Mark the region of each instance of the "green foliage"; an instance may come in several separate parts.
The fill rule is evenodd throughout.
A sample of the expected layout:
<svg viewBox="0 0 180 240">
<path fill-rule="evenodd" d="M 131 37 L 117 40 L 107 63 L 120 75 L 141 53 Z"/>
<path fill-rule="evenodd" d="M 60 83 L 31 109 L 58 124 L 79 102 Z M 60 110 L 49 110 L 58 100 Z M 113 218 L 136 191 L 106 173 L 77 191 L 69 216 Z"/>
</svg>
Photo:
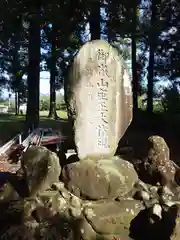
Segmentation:
<svg viewBox="0 0 180 240">
<path fill-rule="evenodd" d="M 116 47 L 125 60 L 131 60 L 132 56 L 129 50 L 131 47 L 126 38 L 135 39 L 136 45 L 133 49 L 136 54 L 136 58 L 133 62 L 133 68 L 137 74 L 138 82 L 138 86 L 135 91 L 140 95 L 147 90 L 145 82 L 147 72 L 148 52 L 153 41 L 153 48 L 154 60 L 151 69 L 153 71 L 148 82 L 152 83 L 153 93 L 146 97 L 155 97 L 155 89 L 156 81 L 167 79 L 171 81 L 176 81 L 179 85 L 180 70 L 179 66 L 180 60 L 180 37 L 179 33 L 180 25 L 180 5 L 177 0 L 155 1 L 151 0 L 135 1 L 108 1 L 100 1 L 101 7 L 105 9 L 106 15 L 101 10 L 101 17 L 97 20 L 101 20 L 101 37 L 106 39 Z M 76 52 L 87 38 L 87 30 L 85 30 L 86 25 L 90 20 L 93 1 L 79 1 L 73 2 L 69 0 L 65 1 L 52 0 L 41 2 L 41 12 L 40 16 L 41 38 L 41 69 L 48 71 L 52 73 L 52 45 L 56 47 L 55 51 L 56 65 L 54 69 L 55 80 L 55 90 L 61 88 L 64 83 L 67 73 L 68 65 Z M 37 18 L 38 13 L 35 1 L 12 1 L 0 0 L 0 7 L 0 94 L 4 87 L 8 87 L 14 92 L 18 92 L 21 103 L 27 96 L 27 82 L 23 79 L 27 76 L 28 62 L 28 55 L 34 51 L 28 52 L 29 37 L 28 30 L 30 21 Z M 179 105 L 179 100 L 178 93 L 174 87 L 168 87 L 164 92 L 163 104 L 165 111 L 172 112 L 179 112 L 179 107 L 174 105 Z M 49 98 L 41 101 L 40 109 L 49 109 Z M 63 102 L 56 97 L 56 104 L 57 109 L 65 107 Z M 155 109 L 163 109 L 160 105 L 154 105 Z M 52 26 L 55 26 L 56 31 L 54 35 Z M 152 20 L 152 14 L 154 17 L 154 23 Z M 152 6 L 154 6 L 154 12 Z"/>
<path fill-rule="evenodd" d="M 49 109 L 49 104 L 50 106 L 49 101 L 45 100 L 41 100 L 40 103 L 40 111 L 48 111 Z M 56 105 L 56 110 L 64 110 L 62 111 L 66 110 L 66 104 L 63 102 L 57 102 Z"/>
<path fill-rule="evenodd" d="M 49 101 L 45 101 L 41 100 L 40 103 L 40 111 L 45 111 L 49 110 Z"/>
<path fill-rule="evenodd" d="M 46 96 L 41 96 L 40 103 L 40 111 L 49 111 L 50 105 L 50 101 L 49 103 L 50 96 L 48 95 L 44 95 Z M 59 110 L 66 111 L 66 104 L 65 104 L 63 95 L 59 94 L 57 94 L 56 99 L 56 110 Z"/>
<path fill-rule="evenodd" d="M 112 44 L 115 49 L 116 47 L 116 49 L 121 57 L 124 58 L 122 59 L 126 61 L 130 60 L 131 62 L 131 39 L 127 38 L 121 38 L 116 42 L 115 42 Z"/>
<path fill-rule="evenodd" d="M 154 104 L 153 112 L 158 113 L 163 113 L 164 111 L 163 104 L 162 106 L 162 101 L 157 102 L 159 103 Z"/>
<path fill-rule="evenodd" d="M 9 105 L 9 101 L 6 99 L 2 99 L 1 97 L 0 101 L 0 105 L 3 105 L 8 106 Z"/>
<path fill-rule="evenodd" d="M 66 105 L 65 102 L 60 102 L 62 103 L 57 102 L 59 103 L 56 103 L 56 110 L 59 110 L 66 111 L 67 107 L 66 109 Z"/>
</svg>

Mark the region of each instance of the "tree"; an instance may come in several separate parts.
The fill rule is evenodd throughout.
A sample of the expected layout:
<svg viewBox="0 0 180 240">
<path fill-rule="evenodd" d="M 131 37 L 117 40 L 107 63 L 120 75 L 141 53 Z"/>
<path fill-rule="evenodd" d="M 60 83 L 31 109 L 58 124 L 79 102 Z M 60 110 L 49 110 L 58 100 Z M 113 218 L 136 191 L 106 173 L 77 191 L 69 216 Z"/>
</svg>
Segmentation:
<svg viewBox="0 0 180 240">
<path fill-rule="evenodd" d="M 133 108 L 134 114 L 136 113 L 138 106 L 138 101 L 139 83 L 138 72 L 137 65 L 138 67 L 137 54 L 137 44 L 139 40 L 139 34 L 138 36 L 139 26 L 139 19 L 137 15 L 138 10 L 141 2 L 138 0 L 134 0 L 136 1 L 125 1 L 121 2 L 115 1 L 108 1 L 108 6 L 106 7 L 108 14 L 107 26 L 108 40 L 110 42 L 119 42 L 120 46 L 122 43 L 122 39 L 130 38 L 131 40 L 131 54 L 130 58 L 132 62 L 132 78 L 133 98 Z"/>
<path fill-rule="evenodd" d="M 135 114 L 137 112 L 138 106 L 138 82 L 137 65 L 137 53 L 136 49 L 137 49 L 136 45 L 137 33 L 137 13 L 138 1 L 136 0 L 133 1 L 132 14 L 132 38 L 131 36 L 132 44 L 132 79 L 133 97 L 133 113 Z"/>
<path fill-rule="evenodd" d="M 50 67 L 50 102 L 49 117 L 54 119 L 57 118 L 56 107 L 56 89 L 55 82 L 57 74 L 56 64 L 57 62 L 57 51 L 56 47 L 57 35 L 57 27 L 55 23 L 53 23 L 52 26 L 52 33 L 51 50 Z"/>
<path fill-rule="evenodd" d="M 153 86 L 154 68 L 154 63 L 155 51 L 157 44 L 157 30 L 156 26 L 157 22 L 157 13 L 158 11 L 157 2 L 156 0 L 152 0 L 151 7 L 151 27 L 149 37 L 149 54 L 148 73 L 148 89 L 147 108 L 147 112 L 151 114 L 153 111 Z"/>
<path fill-rule="evenodd" d="M 101 23 L 100 6 L 100 0 L 96 0 L 98 1 L 89 1 L 89 21 L 91 37 L 91 40 L 94 40 L 101 39 Z"/>
<path fill-rule="evenodd" d="M 62 87 L 64 79 L 63 74 L 67 66 L 66 62 L 70 62 L 69 61 L 82 43 L 81 38 L 81 32 L 84 26 L 84 18 L 83 11 L 80 11 L 82 7 L 80 3 L 76 2 L 76 6 L 72 7 L 72 2 L 70 1 L 60 3 L 54 0 L 51 4 L 44 7 L 44 15 L 46 16 L 46 20 L 43 29 L 43 37 L 44 37 L 42 46 L 46 52 L 43 56 L 43 58 L 46 62 L 45 69 L 50 71 L 50 106 L 49 117 L 57 118 L 56 109 L 56 90 L 61 87 Z M 68 24 L 64 24 L 65 21 Z"/>
<path fill-rule="evenodd" d="M 28 69 L 28 76 L 27 80 L 28 92 L 27 112 L 26 115 L 26 128 L 30 129 L 38 127 L 39 123 L 39 95 L 40 73 L 40 47 L 41 43 L 40 34 L 40 5 L 35 11 L 35 13 L 30 16 L 29 23 L 29 39 L 28 54 L 29 58 Z"/>
</svg>

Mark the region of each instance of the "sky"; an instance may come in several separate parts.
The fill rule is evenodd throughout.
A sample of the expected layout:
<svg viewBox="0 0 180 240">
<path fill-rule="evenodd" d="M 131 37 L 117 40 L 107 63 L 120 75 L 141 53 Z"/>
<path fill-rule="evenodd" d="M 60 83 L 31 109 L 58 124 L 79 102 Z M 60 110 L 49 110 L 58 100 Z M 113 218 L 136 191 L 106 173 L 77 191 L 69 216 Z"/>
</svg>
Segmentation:
<svg viewBox="0 0 180 240">
<path fill-rule="evenodd" d="M 50 77 L 50 73 L 46 71 L 42 71 L 40 74 L 40 93 L 42 94 L 46 94 L 46 95 L 50 93 L 50 82 L 49 84 Z M 64 94 L 64 89 L 61 89 L 57 92 L 60 92 L 63 96 Z"/>
<path fill-rule="evenodd" d="M 40 93 L 43 94 L 49 94 L 50 85 L 49 82 L 50 76 L 49 72 L 45 71 L 44 71 L 40 73 Z"/>
</svg>

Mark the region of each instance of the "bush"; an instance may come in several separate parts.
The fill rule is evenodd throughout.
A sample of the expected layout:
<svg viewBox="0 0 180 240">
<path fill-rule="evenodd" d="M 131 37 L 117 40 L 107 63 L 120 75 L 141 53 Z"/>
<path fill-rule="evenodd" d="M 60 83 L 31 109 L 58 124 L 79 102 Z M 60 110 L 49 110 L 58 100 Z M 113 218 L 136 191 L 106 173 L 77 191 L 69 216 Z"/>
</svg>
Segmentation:
<svg viewBox="0 0 180 240">
<path fill-rule="evenodd" d="M 62 111 L 66 110 L 66 105 L 63 101 L 63 104 L 62 102 L 60 103 L 56 103 L 56 110 L 64 110 Z"/>
<path fill-rule="evenodd" d="M 40 103 L 40 111 L 48 111 L 49 109 L 49 101 L 47 101 L 41 100 Z"/>
<path fill-rule="evenodd" d="M 45 100 L 41 100 L 40 103 L 40 111 L 48 111 L 50 106 L 49 101 Z M 62 111 L 66 110 L 66 105 L 64 101 L 60 101 L 62 102 L 57 102 L 56 105 L 56 110 L 64 110 Z"/>
</svg>

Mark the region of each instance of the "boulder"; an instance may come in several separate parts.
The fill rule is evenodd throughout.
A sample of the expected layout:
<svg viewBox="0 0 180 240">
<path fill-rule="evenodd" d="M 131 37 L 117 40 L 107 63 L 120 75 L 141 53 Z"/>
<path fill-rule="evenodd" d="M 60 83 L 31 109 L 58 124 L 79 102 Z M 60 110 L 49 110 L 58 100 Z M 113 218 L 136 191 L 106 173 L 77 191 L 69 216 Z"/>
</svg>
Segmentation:
<svg viewBox="0 0 180 240">
<path fill-rule="evenodd" d="M 165 141 L 162 137 L 158 136 L 152 136 L 148 138 L 148 155 L 145 160 L 144 165 L 148 175 L 151 177 L 151 182 L 154 183 L 160 182 L 162 185 L 166 185 L 170 187 L 172 187 L 172 183 L 176 182 L 175 181 L 176 168 L 175 168 L 173 163 L 170 159 L 169 149 Z"/>
<path fill-rule="evenodd" d="M 2 186 L 1 185 L 0 192 L 0 201 L 3 202 L 7 202 L 13 200 L 18 200 L 20 198 L 19 195 L 12 185 L 11 183 L 7 182 Z"/>
<path fill-rule="evenodd" d="M 49 151 L 48 149 L 44 147 L 40 147 L 32 146 L 23 154 L 22 160 L 21 162 L 27 184 L 28 185 L 29 195 L 31 196 L 50 188 L 53 183 L 59 181 L 59 177 L 61 172 L 61 168 L 59 163 L 59 159 L 57 155 L 53 152 Z"/>
<path fill-rule="evenodd" d="M 122 196 L 124 196 L 131 191 L 135 183 L 138 179 L 138 176 L 132 164 L 124 160 L 117 156 L 107 159 L 98 160 L 94 161 L 95 160 L 89 160 L 72 163 L 65 166 L 62 171 L 62 180 L 69 191 L 73 192 L 77 196 L 82 196 L 82 197 L 95 200 L 96 199 L 113 199 Z"/>
<path fill-rule="evenodd" d="M 144 207 L 141 203 L 141 202 L 133 200 L 124 200 L 126 201 L 115 202 L 117 201 L 101 202 L 89 203 L 84 209 L 84 214 L 87 221 L 91 226 L 98 236 L 98 234 L 104 236 L 109 236 L 108 240 L 109 239 L 113 239 L 113 237 L 117 237 L 117 239 L 129 239 L 129 230 L 132 219 L 142 210 L 144 209 Z"/>
</svg>

